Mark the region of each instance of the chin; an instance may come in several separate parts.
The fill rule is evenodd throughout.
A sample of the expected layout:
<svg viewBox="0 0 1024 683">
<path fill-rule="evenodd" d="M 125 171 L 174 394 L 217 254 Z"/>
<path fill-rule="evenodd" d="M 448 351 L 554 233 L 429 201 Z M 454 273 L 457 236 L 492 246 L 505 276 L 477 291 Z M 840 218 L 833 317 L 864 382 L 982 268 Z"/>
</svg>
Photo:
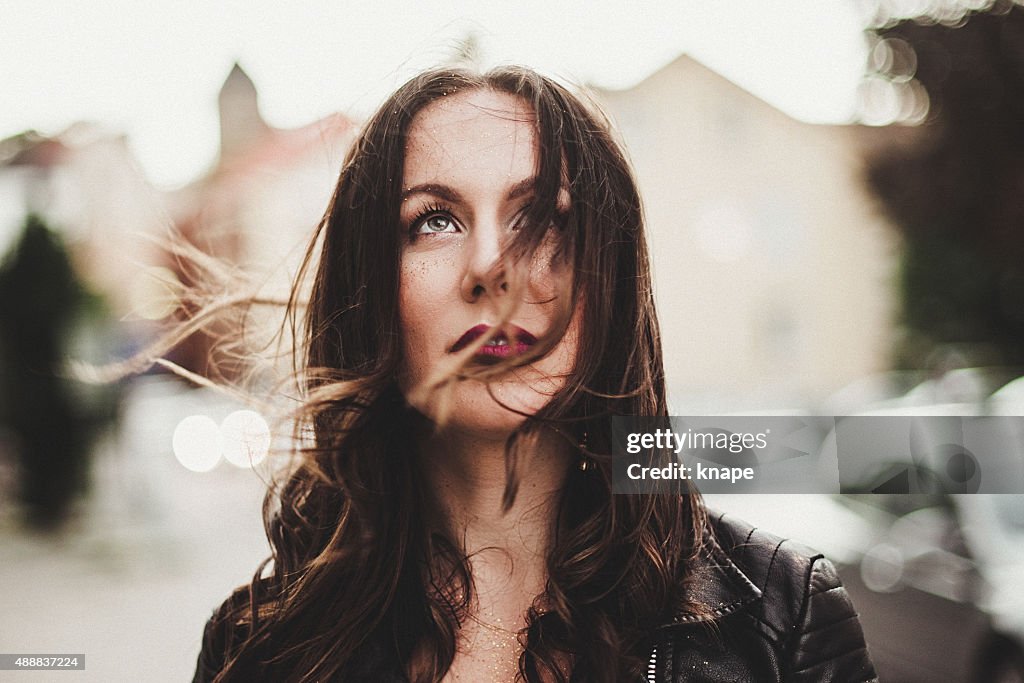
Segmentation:
<svg viewBox="0 0 1024 683">
<path fill-rule="evenodd" d="M 504 440 L 526 421 L 528 415 L 534 414 L 550 402 L 551 397 L 520 381 L 511 380 L 492 382 L 490 394 L 485 383 L 474 380 L 467 380 L 458 383 L 451 395 L 451 407 L 443 432 L 459 433 L 476 438 L 490 440 Z M 434 404 L 425 406 L 414 406 L 433 422 L 437 423 L 438 415 Z M 517 413 L 503 406 L 514 408 Z"/>
</svg>

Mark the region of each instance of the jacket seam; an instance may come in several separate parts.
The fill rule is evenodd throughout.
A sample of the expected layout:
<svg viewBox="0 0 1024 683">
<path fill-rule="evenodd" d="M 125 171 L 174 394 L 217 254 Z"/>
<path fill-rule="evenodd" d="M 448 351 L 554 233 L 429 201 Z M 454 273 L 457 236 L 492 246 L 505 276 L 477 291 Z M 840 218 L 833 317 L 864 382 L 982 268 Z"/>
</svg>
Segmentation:
<svg viewBox="0 0 1024 683">
<path fill-rule="evenodd" d="M 793 670 L 793 673 L 803 673 L 809 670 L 826 664 L 847 656 L 861 652 L 867 652 L 867 648 L 863 647 L 856 647 L 858 648 L 849 649 L 839 653 L 822 658 L 806 666 Z"/>
<path fill-rule="evenodd" d="M 774 549 L 766 570 L 764 581 L 761 587 L 762 593 L 767 593 L 768 586 L 774 566 L 780 550 L 784 542 L 784 540 L 777 543 Z M 767 625 L 774 631 L 778 632 L 774 625 L 770 623 L 767 614 L 767 601 L 762 601 L 760 608 L 760 615 L 759 619 L 761 623 Z"/>
<path fill-rule="evenodd" d="M 816 570 L 815 564 L 824 556 L 819 554 L 811 558 L 807 568 L 803 584 L 804 592 L 800 609 L 786 648 L 787 657 L 785 668 L 790 674 L 795 673 L 795 651 L 803 634 L 803 625 L 806 619 L 812 592 L 813 575 Z"/>
<path fill-rule="evenodd" d="M 833 627 L 846 621 L 858 619 L 857 615 L 849 615 L 827 624 L 819 625 L 811 629 L 800 632 L 803 635 L 811 634 L 824 629 Z"/>
<path fill-rule="evenodd" d="M 772 571 L 779 552 L 784 542 L 784 540 L 778 543 L 775 547 L 767 568 L 764 582 L 761 588 L 763 594 L 766 590 L 771 578 L 771 573 Z"/>
<path fill-rule="evenodd" d="M 806 618 L 809 607 L 810 599 L 813 593 L 813 576 L 817 569 L 816 565 L 824 556 L 819 554 L 811 558 L 807 568 L 804 583 L 805 589 L 800 611 L 798 615 L 797 624 L 802 624 Z"/>
</svg>

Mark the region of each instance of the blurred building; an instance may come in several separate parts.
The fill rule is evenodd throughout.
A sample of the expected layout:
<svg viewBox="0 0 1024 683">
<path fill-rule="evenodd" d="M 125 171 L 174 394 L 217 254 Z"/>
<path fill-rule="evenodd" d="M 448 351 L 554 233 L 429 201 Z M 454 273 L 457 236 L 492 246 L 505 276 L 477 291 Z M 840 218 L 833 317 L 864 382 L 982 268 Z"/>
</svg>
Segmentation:
<svg viewBox="0 0 1024 683">
<path fill-rule="evenodd" d="M 323 214 L 355 130 L 353 123 L 343 115 L 332 115 L 296 129 L 276 129 L 268 125 L 259 114 L 257 89 L 249 77 L 236 63 L 222 86 L 219 99 L 221 141 L 217 163 L 207 174 L 172 195 L 171 202 L 175 222 L 182 234 L 195 245 L 249 267 L 265 270 L 277 270 L 291 256 L 301 253 Z"/>
<path fill-rule="evenodd" d="M 153 238 L 163 234 L 168 224 L 162 198 L 146 179 L 124 136 L 93 123 L 77 123 L 55 136 L 47 137 L 31 131 L 0 141 L 0 257 L 8 251 L 22 227 L 28 212 L 39 214 L 59 230 L 69 249 L 76 271 L 93 291 L 103 295 L 117 316 L 130 316 L 139 303 L 132 294 L 144 268 L 160 259 Z"/>
<path fill-rule="evenodd" d="M 648 218 L 657 300 L 661 319 L 669 387 L 676 409 L 745 409 L 811 405 L 856 378 L 887 369 L 894 331 L 896 241 L 862 184 L 862 157 L 870 146 L 896 144 L 915 133 L 912 128 L 809 124 L 796 121 L 684 54 L 627 91 L 596 90 L 594 94 L 619 127 L 637 172 Z"/>
<path fill-rule="evenodd" d="M 237 63 L 227 77 L 219 95 L 220 143 L 218 161 L 208 173 L 170 196 L 169 201 L 177 230 L 193 245 L 232 264 L 236 264 L 265 284 L 264 293 L 283 295 L 310 239 L 323 214 L 355 131 L 352 121 L 341 115 L 330 116 L 296 129 L 279 129 L 269 126 L 260 115 L 256 85 Z M 181 348 L 174 359 L 193 369 L 204 371 L 209 344 L 196 337 Z"/>
</svg>

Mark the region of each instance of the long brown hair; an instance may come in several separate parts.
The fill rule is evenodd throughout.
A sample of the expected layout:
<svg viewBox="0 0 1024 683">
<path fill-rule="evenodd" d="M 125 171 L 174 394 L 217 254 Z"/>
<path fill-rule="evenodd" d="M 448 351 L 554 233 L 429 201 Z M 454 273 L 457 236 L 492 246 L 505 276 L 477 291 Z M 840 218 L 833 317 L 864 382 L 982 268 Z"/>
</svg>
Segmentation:
<svg viewBox="0 0 1024 683">
<path fill-rule="evenodd" d="M 538 144 L 536 199 L 508 251 L 513 259 L 533 252 L 554 220 L 561 226 L 561 253 L 573 266 L 572 290 L 562 300 L 582 305 L 580 352 L 565 386 L 509 439 L 506 505 L 516 495 L 516 454 L 539 429 L 560 429 L 589 458 L 587 471 L 573 470 L 558 501 L 556 530 L 547 561 L 547 589 L 528 614 L 519 669 L 525 681 L 622 681 L 640 676 L 652 643 L 653 630 L 684 602 L 687 565 L 698 551 L 705 512 L 697 495 L 611 495 L 611 416 L 667 414 L 661 346 L 652 292 L 641 204 L 631 170 L 604 116 L 555 81 L 524 68 L 501 68 L 482 75 L 453 68 L 421 73 L 397 90 L 367 123 L 346 158 L 333 198 L 307 253 L 303 273 L 313 275 L 308 303 L 297 283 L 289 305 L 303 356 L 304 407 L 313 438 L 283 486 L 269 493 L 263 511 L 273 554 L 259 569 L 248 589 L 223 618 L 246 629 L 231 649 L 217 681 L 244 681 L 259 663 L 277 679 L 293 681 L 410 679 L 420 683 L 440 681 L 454 661 L 459 625 L 466 615 L 472 583 L 466 557 L 444 531 L 428 526 L 412 431 L 423 417 L 411 408 L 395 383 L 402 351 L 398 309 L 400 241 L 399 210 L 406 136 L 415 115 L 437 99 L 477 88 L 521 97 L 533 112 Z M 566 185 L 572 198 L 568 217 L 559 215 L 556 197 Z M 570 674 L 559 667 L 571 661 Z"/>
</svg>

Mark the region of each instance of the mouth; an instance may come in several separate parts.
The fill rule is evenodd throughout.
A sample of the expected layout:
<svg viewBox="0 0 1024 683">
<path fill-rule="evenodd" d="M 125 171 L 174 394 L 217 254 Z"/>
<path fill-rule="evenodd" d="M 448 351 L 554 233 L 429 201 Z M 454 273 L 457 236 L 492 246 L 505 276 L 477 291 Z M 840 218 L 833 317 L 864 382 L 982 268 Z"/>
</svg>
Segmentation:
<svg viewBox="0 0 1024 683">
<path fill-rule="evenodd" d="M 523 329 L 510 324 L 506 329 L 512 334 L 511 338 L 504 332 L 499 332 L 491 339 L 477 350 L 474 356 L 475 360 L 485 362 L 496 362 L 501 359 L 509 356 L 522 354 L 538 341 L 535 336 Z M 472 343 L 480 337 L 488 333 L 491 329 L 491 325 L 481 324 L 468 329 L 451 348 L 448 353 L 456 353 Z"/>
</svg>

